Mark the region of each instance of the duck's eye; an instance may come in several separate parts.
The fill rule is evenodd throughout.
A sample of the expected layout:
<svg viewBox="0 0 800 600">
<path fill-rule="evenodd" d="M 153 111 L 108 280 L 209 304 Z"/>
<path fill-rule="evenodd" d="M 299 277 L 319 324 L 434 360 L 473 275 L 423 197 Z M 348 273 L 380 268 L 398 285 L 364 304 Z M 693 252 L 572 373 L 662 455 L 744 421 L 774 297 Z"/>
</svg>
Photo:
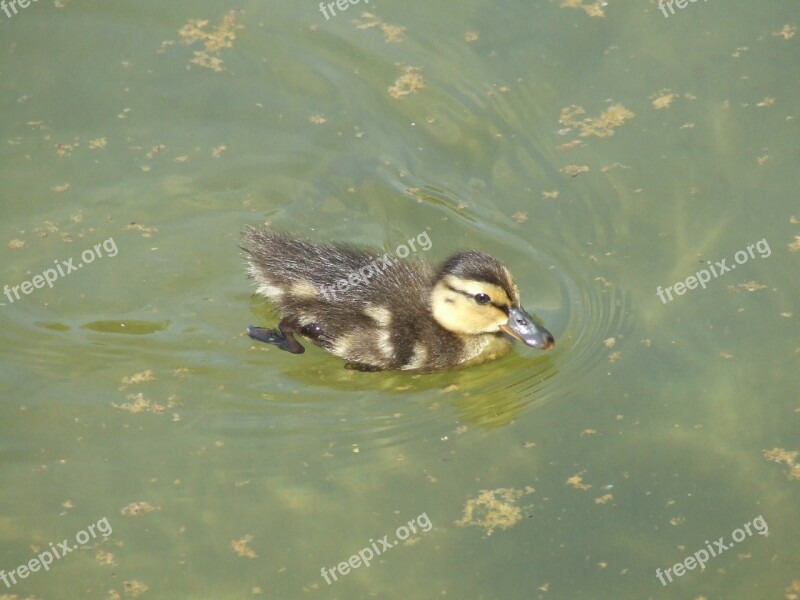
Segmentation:
<svg viewBox="0 0 800 600">
<path fill-rule="evenodd" d="M 475 294 L 474 298 L 477 303 L 481 305 L 484 305 L 490 302 L 491 300 L 490 296 L 484 293 L 477 293 L 479 294 Z"/>
</svg>

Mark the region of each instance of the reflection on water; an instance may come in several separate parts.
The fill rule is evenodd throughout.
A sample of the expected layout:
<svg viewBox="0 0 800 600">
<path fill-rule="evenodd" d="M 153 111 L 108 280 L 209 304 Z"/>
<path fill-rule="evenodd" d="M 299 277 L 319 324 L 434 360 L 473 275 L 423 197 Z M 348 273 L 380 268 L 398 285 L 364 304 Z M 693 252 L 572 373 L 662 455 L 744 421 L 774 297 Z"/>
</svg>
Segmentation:
<svg viewBox="0 0 800 600">
<path fill-rule="evenodd" d="M 123 321 L 115 321 L 105 320 L 103 321 L 95 321 L 83 324 L 82 328 L 100 332 L 113 333 L 121 333 L 137 335 L 150 334 L 165 330 L 169 327 L 169 321 L 157 322 L 139 321 L 135 320 Z"/>
<path fill-rule="evenodd" d="M 52 567 L 0 587 L 0 594 L 46 598 L 428 597 L 567 598 L 792 597 L 798 590 L 796 501 L 798 313 L 796 187 L 784 167 L 797 162 L 797 94 L 782 65 L 798 62 L 796 5 L 743 6 L 702 3 L 665 19 L 655 4 L 513 2 L 501 10 L 477 0 L 406 7 L 399 4 L 361 5 L 327 20 L 314 2 L 202 7 L 180 1 L 161 6 L 39 3 L 2 22 L 3 143 L 0 149 L 5 231 L 0 243 L 3 286 L 28 281 L 58 259 L 112 238 L 120 254 L 0 308 L 3 326 L 0 519 L 0 568 L 7 573 L 47 546 L 107 516 L 114 536 L 88 541 Z M 516 278 L 524 304 L 558 339 L 547 354 L 518 344 L 503 359 L 468 369 L 428 375 L 354 372 L 317 347 L 298 357 L 249 341 L 245 327 L 274 319 L 273 308 L 252 296 L 239 247 L 242 227 L 261 222 L 313 239 L 345 241 L 390 250 L 425 231 L 432 243 L 422 258 L 434 264 L 460 248 L 483 249 L 503 261 Z M 759 515 L 770 524 L 770 535 L 661 586 L 655 572 Z M 319 574 L 411 516 L 426 514 L 432 529 L 329 587 Z M 769 240 L 770 259 L 743 263 L 721 281 L 664 305 L 653 292 L 761 239 Z"/>
</svg>

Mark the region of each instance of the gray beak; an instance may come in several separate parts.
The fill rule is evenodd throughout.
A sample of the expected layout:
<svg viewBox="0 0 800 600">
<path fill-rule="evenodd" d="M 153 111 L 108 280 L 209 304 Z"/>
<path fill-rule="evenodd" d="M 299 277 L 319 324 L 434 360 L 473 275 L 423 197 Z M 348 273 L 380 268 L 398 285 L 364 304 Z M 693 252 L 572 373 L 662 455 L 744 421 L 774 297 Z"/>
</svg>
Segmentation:
<svg viewBox="0 0 800 600">
<path fill-rule="evenodd" d="M 550 332 L 534 323 L 533 319 L 522 307 L 510 309 L 508 322 L 500 327 L 501 330 L 528 345 L 540 349 L 549 349 L 553 347 L 555 342 L 554 338 Z"/>
</svg>

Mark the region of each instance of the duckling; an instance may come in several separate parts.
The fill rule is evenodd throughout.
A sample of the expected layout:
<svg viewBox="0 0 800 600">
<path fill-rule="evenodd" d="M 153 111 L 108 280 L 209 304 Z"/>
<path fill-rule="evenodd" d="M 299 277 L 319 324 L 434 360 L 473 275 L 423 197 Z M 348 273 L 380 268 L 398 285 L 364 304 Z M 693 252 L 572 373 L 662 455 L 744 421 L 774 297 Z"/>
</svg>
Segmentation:
<svg viewBox="0 0 800 600">
<path fill-rule="evenodd" d="M 321 244 L 263 228 L 246 227 L 243 234 L 249 274 L 257 285 L 257 292 L 275 305 L 282 317 L 276 329 L 248 327 L 250 337 L 295 354 L 303 354 L 304 348 L 294 336 L 298 334 L 346 361 L 346 368 L 367 371 L 393 370 L 429 372 L 476 364 L 497 358 L 509 351 L 512 337 L 532 347 L 546 350 L 554 346 L 554 338 L 547 330 L 536 324 L 520 303 L 519 291 L 506 267 L 490 255 L 477 251 L 461 251 L 452 255 L 435 271 L 426 265 L 402 262 L 387 254 L 380 257 L 366 250 L 344 244 Z"/>
</svg>

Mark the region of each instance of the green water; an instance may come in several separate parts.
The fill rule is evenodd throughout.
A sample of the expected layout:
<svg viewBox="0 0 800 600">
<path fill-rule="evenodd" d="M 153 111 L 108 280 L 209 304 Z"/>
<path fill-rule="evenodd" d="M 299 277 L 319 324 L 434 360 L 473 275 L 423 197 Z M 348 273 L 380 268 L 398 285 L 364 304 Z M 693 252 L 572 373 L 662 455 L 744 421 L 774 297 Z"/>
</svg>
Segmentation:
<svg viewBox="0 0 800 600">
<path fill-rule="evenodd" d="M 77 549 L 0 590 L 0 598 L 232 598 L 670 599 L 789 598 L 800 592 L 798 494 L 794 452 L 800 450 L 798 260 L 799 60 L 797 3 L 695 2 L 665 18 L 654 2 L 616 2 L 583 10 L 549 2 L 364 2 L 326 20 L 315 2 L 62 2 L 35 2 L 0 20 L 0 169 L 3 210 L 0 262 L 3 385 L 0 426 L 0 568 L 6 573 L 86 530 Z M 238 245 L 244 225 L 263 223 L 314 239 L 356 242 L 388 250 L 425 231 L 433 246 L 416 257 L 435 263 L 459 248 L 484 249 L 504 261 L 515 276 L 525 304 L 558 339 L 550 353 L 519 347 L 500 361 L 461 371 L 422 376 L 353 372 L 316 347 L 297 357 L 248 340 L 246 326 L 275 324 L 276 314 L 252 293 Z M 761 516 L 769 535 L 754 531 L 726 551 L 664 586 L 655 575 Z M 415 519 L 417 532 L 329 584 L 321 574 Z M 663 303 L 655 293 L 725 259 L 729 267 L 750 244 L 752 253 L 732 270 Z M 61 267 L 51 287 L 36 277 Z M 105 517 L 111 533 L 97 534 Z"/>
</svg>

